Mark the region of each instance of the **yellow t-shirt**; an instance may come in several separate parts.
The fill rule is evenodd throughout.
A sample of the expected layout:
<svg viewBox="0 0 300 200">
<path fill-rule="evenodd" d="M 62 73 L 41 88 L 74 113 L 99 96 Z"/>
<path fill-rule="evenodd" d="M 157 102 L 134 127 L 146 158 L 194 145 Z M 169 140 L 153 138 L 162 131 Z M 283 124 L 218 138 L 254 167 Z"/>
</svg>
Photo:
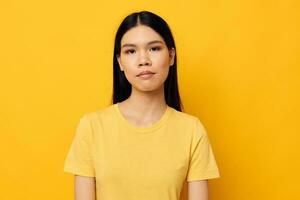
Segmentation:
<svg viewBox="0 0 300 200">
<path fill-rule="evenodd" d="M 127 121 L 120 111 L 117 103 L 96 111 L 83 114 L 77 127 L 76 133 L 65 160 L 63 171 L 78 175 L 96 178 L 96 193 L 97 199 L 106 200 L 179 200 L 184 181 L 189 181 L 219 178 L 220 176 L 219 172 L 209 140 L 208 136 L 204 127 L 197 117 L 177 110 L 169 106 L 161 118 L 155 123 L 148 127 L 137 127 Z"/>
</svg>

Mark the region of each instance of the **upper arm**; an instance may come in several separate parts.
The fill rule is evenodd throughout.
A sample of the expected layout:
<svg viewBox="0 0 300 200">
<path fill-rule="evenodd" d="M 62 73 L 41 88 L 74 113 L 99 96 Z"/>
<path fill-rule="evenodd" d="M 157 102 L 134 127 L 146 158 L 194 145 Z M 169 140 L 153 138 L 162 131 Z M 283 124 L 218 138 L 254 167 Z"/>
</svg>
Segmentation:
<svg viewBox="0 0 300 200">
<path fill-rule="evenodd" d="M 207 180 L 200 180 L 198 181 L 192 181 L 188 182 L 188 200 L 208 200 L 208 187 Z"/>
<path fill-rule="evenodd" d="M 72 142 L 65 160 L 64 167 L 64 171 L 67 172 L 78 175 L 90 177 L 95 177 L 95 171 L 93 159 L 94 155 L 93 147 L 94 145 L 94 135 L 91 123 L 90 122 L 89 115 L 86 114 L 81 117 L 76 129 L 76 132 Z"/>
<path fill-rule="evenodd" d="M 95 200 L 96 198 L 96 184 L 95 177 L 88 177 L 76 175 L 75 174 L 74 178 L 75 200 Z"/>
<path fill-rule="evenodd" d="M 194 181 L 211 179 L 220 177 L 219 171 L 214 155 L 212 147 L 210 143 L 208 135 L 204 126 L 200 121 L 198 118 L 197 118 L 191 140 L 190 155 L 190 160 L 188 168 L 187 177 L 187 181 Z"/>
</svg>

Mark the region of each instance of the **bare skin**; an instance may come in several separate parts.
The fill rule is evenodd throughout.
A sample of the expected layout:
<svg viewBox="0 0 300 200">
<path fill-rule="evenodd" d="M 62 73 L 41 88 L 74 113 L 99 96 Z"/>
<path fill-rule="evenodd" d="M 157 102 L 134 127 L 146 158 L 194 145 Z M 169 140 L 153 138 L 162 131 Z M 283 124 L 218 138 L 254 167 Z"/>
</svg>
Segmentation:
<svg viewBox="0 0 300 200">
<path fill-rule="evenodd" d="M 128 118 L 128 121 L 137 126 L 144 127 L 149 126 L 159 120 L 166 110 L 167 105 L 165 101 L 164 92 L 164 82 L 168 76 L 169 68 L 174 63 L 175 49 L 168 49 L 162 37 L 152 29 L 149 27 L 140 25 L 131 29 L 126 33 L 124 35 L 121 41 L 121 51 L 118 60 L 120 66 L 120 70 L 123 71 L 127 79 L 132 84 L 132 91 L 130 97 L 124 101 L 119 103 L 120 110 L 124 116 Z M 141 79 L 137 76 L 141 71 L 150 70 L 156 74 L 151 78 L 146 80 Z"/>
<path fill-rule="evenodd" d="M 194 181 L 188 182 L 188 200 L 208 200 L 208 185 L 207 180 L 202 180 L 200 181 Z"/>
<path fill-rule="evenodd" d="M 95 200 L 96 198 L 96 182 L 94 177 L 88 177 L 75 175 L 74 178 L 74 184 L 75 196 L 75 200 Z"/>
</svg>

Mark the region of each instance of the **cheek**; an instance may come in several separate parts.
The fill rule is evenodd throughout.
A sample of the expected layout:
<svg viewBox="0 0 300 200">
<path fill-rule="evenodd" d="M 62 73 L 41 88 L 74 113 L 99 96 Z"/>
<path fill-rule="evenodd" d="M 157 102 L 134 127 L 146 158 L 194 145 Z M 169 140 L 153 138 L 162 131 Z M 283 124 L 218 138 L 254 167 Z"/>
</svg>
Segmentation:
<svg viewBox="0 0 300 200">
<path fill-rule="evenodd" d="M 126 66 L 124 72 L 126 77 L 128 81 L 134 80 L 136 78 L 136 74 L 137 72 L 130 67 L 127 66 L 127 68 Z"/>
<path fill-rule="evenodd" d="M 133 65 L 135 61 L 134 57 L 128 58 L 129 57 L 124 57 L 122 61 L 122 63 L 126 69 L 127 66 L 127 68 L 132 66 Z"/>
<path fill-rule="evenodd" d="M 167 52 L 163 52 L 159 54 L 153 56 L 153 62 L 154 66 L 160 67 L 158 68 L 168 67 L 169 63 L 169 57 Z"/>
<path fill-rule="evenodd" d="M 124 72 L 129 75 L 130 75 L 130 76 L 135 74 L 136 72 L 135 70 L 137 69 L 134 69 L 135 63 L 134 59 L 123 59 L 122 63 L 124 68 Z"/>
<path fill-rule="evenodd" d="M 133 84 L 134 80 L 135 82 L 137 77 L 136 76 L 138 72 L 137 69 L 135 69 L 134 65 L 130 63 L 126 63 L 126 65 L 124 62 L 124 74 L 127 80 L 132 84 Z"/>
</svg>

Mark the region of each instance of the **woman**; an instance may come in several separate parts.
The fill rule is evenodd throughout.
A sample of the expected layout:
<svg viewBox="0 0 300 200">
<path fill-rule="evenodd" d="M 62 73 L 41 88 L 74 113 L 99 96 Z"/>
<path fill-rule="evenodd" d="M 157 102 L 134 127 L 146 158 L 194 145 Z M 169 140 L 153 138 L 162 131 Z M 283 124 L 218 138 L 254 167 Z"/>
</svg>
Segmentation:
<svg viewBox="0 0 300 200">
<path fill-rule="evenodd" d="M 179 200 L 182 196 L 182 189 L 184 181 L 188 181 L 188 200 L 208 200 L 207 179 L 220 177 L 219 172 L 205 128 L 197 117 L 181 111 L 181 103 L 178 90 L 177 77 L 176 49 L 172 34 L 166 22 L 156 14 L 146 11 L 131 13 L 123 20 L 116 34 L 113 59 L 114 69 L 113 102 L 110 106 L 83 115 L 78 125 L 75 137 L 65 161 L 64 171 L 75 174 L 75 200 L 93 200 L 97 198 L 101 200 Z"/>
</svg>

